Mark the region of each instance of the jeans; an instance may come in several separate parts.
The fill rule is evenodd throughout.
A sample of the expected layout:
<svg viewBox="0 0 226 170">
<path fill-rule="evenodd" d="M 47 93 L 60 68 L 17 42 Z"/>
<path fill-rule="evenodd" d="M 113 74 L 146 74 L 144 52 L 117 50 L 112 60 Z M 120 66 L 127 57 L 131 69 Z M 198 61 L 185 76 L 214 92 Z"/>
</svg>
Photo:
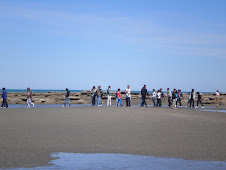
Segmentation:
<svg viewBox="0 0 226 170">
<path fill-rule="evenodd" d="M 152 97 L 152 102 L 153 100 L 154 107 L 156 107 L 155 101 L 155 97 Z"/>
<path fill-rule="evenodd" d="M 202 100 L 197 100 L 197 108 L 200 101 L 200 103 L 203 107 L 203 105 Z"/>
<path fill-rule="evenodd" d="M 127 106 L 131 106 L 131 102 L 130 104 L 131 98 L 130 97 L 126 97 L 126 100 Z"/>
<path fill-rule="evenodd" d="M 111 96 L 109 95 L 107 95 L 107 106 L 111 106 Z"/>
<path fill-rule="evenodd" d="M 161 99 L 157 98 L 157 106 L 155 107 L 161 107 Z"/>
<path fill-rule="evenodd" d="M 147 104 L 145 100 L 146 100 L 146 96 L 142 96 L 141 105 L 142 106 L 145 104 L 147 107 Z"/>
<path fill-rule="evenodd" d="M 28 106 L 26 107 L 30 108 L 31 104 L 33 108 L 34 104 L 34 102 L 33 104 L 30 98 L 27 99 L 27 104 Z"/>
<path fill-rule="evenodd" d="M 101 96 L 97 96 L 97 104 L 98 106 L 101 105 Z"/>
<path fill-rule="evenodd" d="M 7 99 L 3 99 L 1 107 L 5 107 L 8 108 L 8 104 Z"/>
<path fill-rule="evenodd" d="M 120 101 L 120 106 L 122 106 L 122 99 L 120 99 L 122 98 L 118 99 L 117 105 L 117 107 Z"/>
<path fill-rule="evenodd" d="M 92 98 L 92 106 L 95 106 L 95 103 L 96 95 L 93 95 Z"/>
<path fill-rule="evenodd" d="M 171 97 L 168 97 L 168 105 L 170 108 L 172 103 L 171 102 Z"/>
<path fill-rule="evenodd" d="M 194 99 L 190 99 L 190 108 L 192 106 L 194 109 Z"/>
<path fill-rule="evenodd" d="M 71 105 L 70 106 L 70 101 L 69 97 L 66 97 L 64 105 L 65 106 L 66 106 L 67 101 L 70 107 Z"/>
<path fill-rule="evenodd" d="M 181 107 L 182 106 L 181 102 L 181 98 L 178 98 L 176 102 L 176 106 L 178 101 Z"/>
</svg>

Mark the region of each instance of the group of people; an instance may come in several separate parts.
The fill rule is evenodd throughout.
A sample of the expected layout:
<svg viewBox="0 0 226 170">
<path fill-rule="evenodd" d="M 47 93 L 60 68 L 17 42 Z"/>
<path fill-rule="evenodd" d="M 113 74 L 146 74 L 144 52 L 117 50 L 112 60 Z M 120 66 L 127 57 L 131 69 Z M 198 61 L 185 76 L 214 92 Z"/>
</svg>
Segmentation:
<svg viewBox="0 0 226 170">
<path fill-rule="evenodd" d="M 103 93 L 100 85 L 97 90 L 95 86 L 93 86 L 93 88 L 91 90 L 92 102 L 92 106 L 96 106 L 95 101 L 97 97 L 97 106 L 101 106 L 102 104 L 101 100 L 103 95 Z M 129 84 L 125 90 L 126 96 L 126 106 L 131 106 L 131 91 L 130 86 Z M 116 93 L 116 105 L 118 106 L 120 106 L 118 105 L 123 106 L 122 102 L 121 89 L 119 88 Z M 112 95 L 111 90 L 111 86 L 108 86 L 107 93 L 107 106 L 111 106 L 111 101 Z"/>
<path fill-rule="evenodd" d="M 168 106 L 174 109 L 176 109 L 178 103 L 181 108 L 182 106 L 183 94 L 181 90 L 177 90 L 175 89 L 171 92 L 169 88 L 167 88 Z M 195 93 L 194 89 L 192 89 L 188 94 L 188 101 L 186 106 L 184 107 L 198 108 L 199 103 L 201 104 L 201 108 L 204 108 L 202 101 L 202 93 L 200 92 Z M 102 90 L 100 85 L 97 89 L 96 89 L 95 85 L 91 90 L 92 102 L 92 106 L 102 106 L 102 102 L 101 101 L 103 94 Z M 164 94 L 162 90 L 162 88 L 156 91 L 154 88 L 152 91 L 152 97 L 153 107 L 161 107 L 164 102 Z M 146 102 L 146 98 L 149 98 L 149 94 L 146 86 L 145 84 L 141 90 L 141 100 L 140 107 L 144 106 L 148 107 L 147 103 Z M 2 87 L 2 94 L 0 98 L 3 98 L 1 108 L 8 108 L 7 95 L 6 89 Z M 127 107 L 131 106 L 131 91 L 130 86 L 129 84 L 125 90 L 126 98 L 126 105 Z M 27 91 L 27 108 L 34 107 L 34 103 L 32 101 L 32 92 L 28 86 Z M 116 105 L 119 106 L 123 106 L 122 101 L 121 91 L 119 87 L 116 93 Z M 68 104 L 69 108 L 71 106 L 70 101 L 70 92 L 68 88 L 66 88 L 65 102 L 63 106 L 64 108 L 68 102 Z M 112 94 L 111 90 L 111 86 L 108 86 L 107 93 L 107 106 L 111 106 L 111 98 Z M 216 104 L 219 105 L 219 98 L 220 94 L 218 89 L 216 95 Z M 197 102 L 196 107 L 194 103 L 195 103 L 196 93 L 197 95 Z M 97 105 L 96 102 L 96 98 L 97 100 Z"/>
</svg>

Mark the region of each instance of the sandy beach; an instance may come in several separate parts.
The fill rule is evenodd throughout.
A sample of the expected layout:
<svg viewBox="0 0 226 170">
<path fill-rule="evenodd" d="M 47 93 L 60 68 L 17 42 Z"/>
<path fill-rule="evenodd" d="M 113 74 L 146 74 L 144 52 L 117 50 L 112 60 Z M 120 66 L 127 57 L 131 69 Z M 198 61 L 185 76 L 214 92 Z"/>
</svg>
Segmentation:
<svg viewBox="0 0 226 170">
<path fill-rule="evenodd" d="M 206 112 L 183 109 L 179 108 L 175 110 L 167 108 L 139 108 L 113 107 L 82 107 L 60 108 L 33 108 L 29 109 L 23 108 L 16 109 L 12 108 L 0 110 L 0 168 L 27 167 L 47 166 L 51 159 L 50 154 L 57 152 L 82 153 L 121 153 L 139 155 L 146 155 L 159 157 L 178 158 L 193 160 L 209 160 L 226 161 L 226 135 L 225 131 L 226 127 L 226 117 L 225 113 Z"/>
</svg>

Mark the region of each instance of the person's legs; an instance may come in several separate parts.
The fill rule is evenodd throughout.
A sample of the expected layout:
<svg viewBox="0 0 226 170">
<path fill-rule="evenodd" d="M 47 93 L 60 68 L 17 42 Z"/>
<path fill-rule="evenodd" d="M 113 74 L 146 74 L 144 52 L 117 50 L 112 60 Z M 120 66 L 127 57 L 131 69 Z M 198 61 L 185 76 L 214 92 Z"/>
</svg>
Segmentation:
<svg viewBox="0 0 226 170">
<path fill-rule="evenodd" d="M 175 108 L 176 104 L 176 99 L 173 99 L 172 106 L 172 108 Z"/>
<path fill-rule="evenodd" d="M 99 107 L 100 103 L 100 98 L 101 97 L 97 96 L 97 104 Z"/>
<path fill-rule="evenodd" d="M 128 99 L 130 98 L 126 97 L 126 106 L 130 105 L 129 104 Z"/>
<path fill-rule="evenodd" d="M 128 100 L 129 106 L 131 106 L 131 97 L 129 97 Z"/>
<path fill-rule="evenodd" d="M 71 105 L 70 102 L 70 98 L 68 96 L 67 100 L 70 108 Z"/>
<path fill-rule="evenodd" d="M 7 109 L 8 107 L 8 103 L 6 98 L 5 103 Z"/>
<path fill-rule="evenodd" d="M 122 99 L 118 99 L 120 100 L 120 106 L 122 106 Z"/>
<path fill-rule="evenodd" d="M 159 107 L 161 107 L 162 103 L 162 99 L 159 99 Z"/>
<path fill-rule="evenodd" d="M 31 100 L 29 97 L 27 100 L 27 107 L 30 108 L 30 104 Z"/>
<path fill-rule="evenodd" d="M 152 100 L 154 107 L 156 106 L 155 102 L 155 98 L 153 97 L 152 96 Z"/>
<path fill-rule="evenodd" d="M 3 98 L 1 107 L 5 106 L 4 105 L 4 100 Z"/>
<path fill-rule="evenodd" d="M 181 102 L 181 98 L 178 98 L 178 103 L 179 101 L 180 106 L 182 106 Z"/>
<path fill-rule="evenodd" d="M 111 96 L 109 96 L 109 104 L 111 107 Z"/>
<path fill-rule="evenodd" d="M 92 106 L 96 105 L 94 103 L 94 96 L 92 96 Z"/>
<path fill-rule="evenodd" d="M 109 95 L 107 95 L 107 106 L 109 106 L 109 101 L 110 103 L 109 99 Z"/>
<path fill-rule="evenodd" d="M 168 105 L 170 108 L 171 104 L 171 99 L 172 98 L 168 97 Z"/>
<path fill-rule="evenodd" d="M 194 98 L 192 101 L 192 106 L 194 109 Z"/>
<path fill-rule="evenodd" d="M 116 98 L 116 106 L 118 106 L 118 98 Z"/>
</svg>

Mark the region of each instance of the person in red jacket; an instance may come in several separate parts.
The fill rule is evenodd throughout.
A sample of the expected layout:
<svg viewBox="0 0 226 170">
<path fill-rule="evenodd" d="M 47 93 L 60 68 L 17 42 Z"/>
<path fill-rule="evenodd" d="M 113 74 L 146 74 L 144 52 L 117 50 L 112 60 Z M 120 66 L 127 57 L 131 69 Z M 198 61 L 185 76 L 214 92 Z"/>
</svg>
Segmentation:
<svg viewBox="0 0 226 170">
<path fill-rule="evenodd" d="M 121 92 L 119 88 L 117 92 L 118 100 L 117 105 L 117 107 L 120 101 L 120 106 L 124 106 L 122 104 Z"/>
</svg>

